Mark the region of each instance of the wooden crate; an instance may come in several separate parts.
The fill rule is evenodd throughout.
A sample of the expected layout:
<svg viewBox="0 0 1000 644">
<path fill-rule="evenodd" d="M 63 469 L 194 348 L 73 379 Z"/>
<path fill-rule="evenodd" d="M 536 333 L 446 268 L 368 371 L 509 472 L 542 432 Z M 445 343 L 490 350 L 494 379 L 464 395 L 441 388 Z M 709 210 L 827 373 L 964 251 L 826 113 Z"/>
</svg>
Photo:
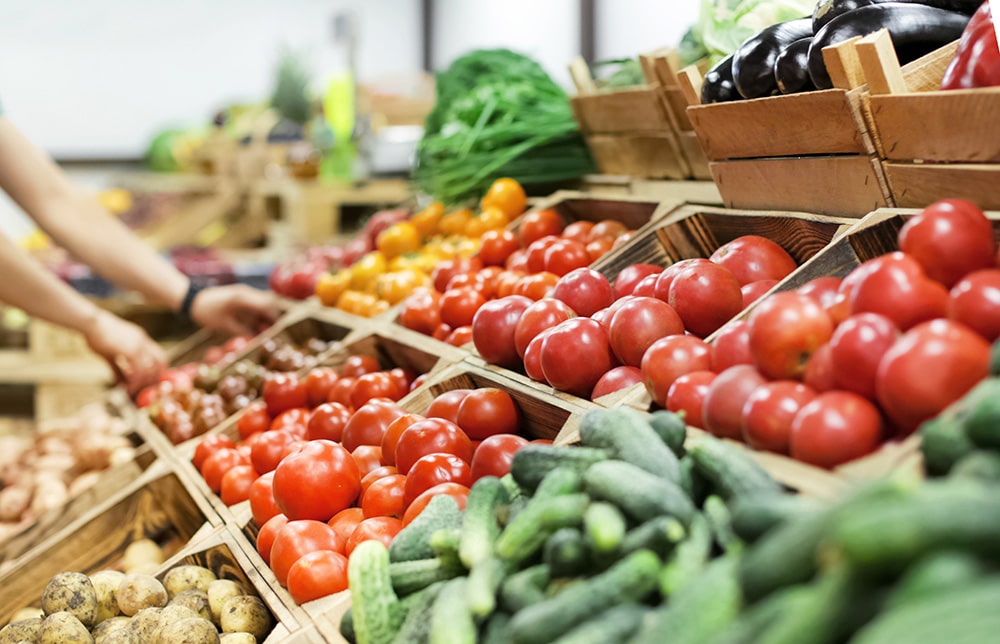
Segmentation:
<svg viewBox="0 0 1000 644">
<path fill-rule="evenodd" d="M 660 200 L 643 196 L 564 190 L 560 190 L 537 202 L 529 212 L 546 209 L 555 210 L 567 224 L 576 221 L 587 221 L 595 223 L 608 219 L 618 221 L 631 229 L 637 229 L 649 222 L 678 207 L 684 202 L 680 199 L 672 199 Z M 518 232 L 523 216 L 510 223 L 507 229 Z"/>
<path fill-rule="evenodd" d="M 220 523 L 209 506 L 189 493 L 178 477 L 165 466 L 154 465 L 128 486 L 45 539 L 11 563 L 0 577 L 0 623 L 6 623 L 14 612 L 20 608 L 38 601 L 47 582 L 54 574 L 64 571 L 77 571 L 87 573 L 119 565 L 126 547 L 134 540 L 147 537 L 158 542 L 168 557 L 180 551 L 205 527 Z"/>
<path fill-rule="evenodd" d="M 581 180 L 581 190 L 609 197 L 624 195 L 664 202 L 675 202 L 722 206 L 722 198 L 709 173 L 706 180 L 702 179 L 677 181 L 640 179 L 622 175 L 584 175 Z M 695 136 L 692 131 L 691 136 Z"/>
</svg>

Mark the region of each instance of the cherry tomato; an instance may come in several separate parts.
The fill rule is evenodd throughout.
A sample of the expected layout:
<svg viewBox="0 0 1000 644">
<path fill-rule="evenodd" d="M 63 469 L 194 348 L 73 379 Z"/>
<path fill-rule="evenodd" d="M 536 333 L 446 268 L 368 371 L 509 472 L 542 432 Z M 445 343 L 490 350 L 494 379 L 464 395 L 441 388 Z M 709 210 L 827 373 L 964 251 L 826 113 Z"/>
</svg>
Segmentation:
<svg viewBox="0 0 1000 644">
<path fill-rule="evenodd" d="M 574 311 L 561 300 L 553 298 L 544 298 L 533 303 L 523 311 L 515 326 L 514 335 L 514 345 L 517 353 L 522 359 L 529 343 L 540 333 L 544 330 L 555 326 L 561 322 L 575 316 Z"/>
<path fill-rule="evenodd" d="M 277 533 L 287 525 L 288 521 L 287 517 L 281 514 L 276 514 L 261 525 L 260 529 L 257 534 L 256 543 L 257 550 L 265 563 L 270 565 L 270 555 Z"/>
<path fill-rule="evenodd" d="M 710 346 L 711 366 L 712 370 L 718 373 L 735 364 L 753 364 L 753 359 L 750 351 L 749 336 L 749 322 L 745 320 L 735 320 L 723 326 L 715 335 Z"/>
<path fill-rule="evenodd" d="M 749 337 L 751 354 L 758 369 L 769 379 L 802 379 L 809 356 L 829 340 L 833 333 L 834 325 L 829 315 L 813 298 L 791 291 L 774 293 L 761 301 L 749 317 Z"/>
<path fill-rule="evenodd" d="M 262 526 L 273 516 L 280 514 L 280 510 L 275 503 L 273 495 L 273 472 L 268 472 L 257 477 L 251 485 L 248 496 L 252 515 L 257 525 Z"/>
<path fill-rule="evenodd" d="M 305 408 L 294 408 L 283 411 L 272 420 L 270 430 L 275 431 L 287 431 L 298 438 L 304 438 L 306 434 L 309 419 L 311 412 Z"/>
<path fill-rule="evenodd" d="M 274 373 L 266 378 L 263 385 L 262 394 L 269 416 L 274 417 L 287 409 L 307 407 L 308 402 L 308 395 L 304 385 L 294 373 Z"/>
<path fill-rule="evenodd" d="M 602 397 L 637 384 L 643 383 L 641 370 L 636 367 L 626 365 L 613 368 L 604 374 L 595 385 L 591 395 L 591 400 L 595 401 Z"/>
<path fill-rule="evenodd" d="M 384 433 L 380 444 L 381 450 L 381 465 L 395 466 L 395 454 L 396 446 L 403 431 L 411 425 L 425 417 L 418 414 L 403 414 L 390 422 Z"/>
<path fill-rule="evenodd" d="M 533 242 L 546 236 L 560 234 L 564 225 L 561 217 L 556 211 L 549 209 L 544 209 L 524 214 L 518 229 L 518 235 L 522 247 L 527 247 Z"/>
<path fill-rule="evenodd" d="M 590 268 L 581 267 L 564 274 L 557 282 L 552 293 L 552 297 L 563 302 L 578 315 L 585 316 L 590 316 L 597 311 L 611 305 L 615 298 L 613 290 L 610 283 L 604 275 Z"/>
<path fill-rule="evenodd" d="M 795 290 L 801 294 L 813 297 L 824 309 L 828 309 L 834 302 L 842 282 L 841 278 L 833 276 L 822 276 L 824 277 L 813 278 Z"/>
<path fill-rule="evenodd" d="M 349 557 L 358 544 L 365 541 L 372 540 L 379 541 L 388 548 L 396 534 L 402 529 L 403 525 L 399 518 L 384 516 L 378 516 L 363 519 L 352 533 L 344 548 L 345 554 Z"/>
<path fill-rule="evenodd" d="M 591 231 L 595 224 L 591 221 L 581 220 L 570 223 L 566 226 L 561 233 L 561 238 L 572 240 L 582 244 L 586 244 L 589 238 Z"/>
<path fill-rule="evenodd" d="M 675 310 L 683 322 L 684 328 L 699 337 L 707 337 L 741 311 L 743 307 L 743 298 L 739 283 L 734 275 L 724 266 L 708 262 L 702 264 L 692 265 L 680 271 L 674 276 L 669 289 L 668 302 Z"/>
<path fill-rule="evenodd" d="M 441 324 L 440 313 L 440 293 L 432 289 L 426 288 L 418 288 L 405 299 L 402 303 L 398 320 L 402 326 L 427 335 L 431 335 L 436 327 Z"/>
<path fill-rule="evenodd" d="M 890 318 L 904 331 L 921 322 L 944 316 L 947 308 L 948 292 L 941 284 L 926 277 L 920 264 L 911 257 L 899 252 L 894 252 L 870 261 L 863 275 L 854 287 L 850 299 L 850 310 L 852 314 L 864 312 L 880 313 Z"/>
<path fill-rule="evenodd" d="M 508 230 L 491 230 L 483 234 L 478 255 L 484 266 L 503 266 L 509 256 L 519 248 L 519 242 L 516 234 Z"/>
<path fill-rule="evenodd" d="M 662 338 L 651 345 L 644 355 L 641 364 L 641 370 L 646 388 L 654 403 L 666 408 L 668 389 L 679 376 L 689 372 L 711 370 L 710 349 L 704 341 L 696 337 L 684 335 L 674 335 Z"/>
<path fill-rule="evenodd" d="M 478 272 L 482 267 L 482 263 L 478 257 L 470 258 L 459 258 L 443 260 L 437 263 L 431 275 L 432 282 L 436 291 L 443 293 L 446 289 L 448 282 L 457 274 Z"/>
<path fill-rule="evenodd" d="M 355 461 L 344 447 L 331 441 L 321 439 L 306 443 L 301 449 L 283 458 L 275 470 L 273 488 L 276 504 L 289 519 L 314 519 L 326 522 L 337 512 L 352 504 L 359 494 L 361 474 Z"/>
<path fill-rule="evenodd" d="M 440 452 L 454 454 L 466 462 L 471 462 L 473 448 L 470 439 L 457 425 L 441 419 L 429 418 L 417 422 L 406 428 L 401 435 L 396 448 L 396 466 L 400 473 L 407 474 L 415 462 L 424 455 Z"/>
<path fill-rule="evenodd" d="M 294 563 L 307 553 L 325 550 L 344 552 L 344 542 L 339 539 L 331 527 L 324 522 L 306 519 L 302 520 L 290 519 L 277 533 L 270 551 L 270 566 L 280 584 L 286 586 L 289 571 Z"/>
<path fill-rule="evenodd" d="M 807 361 L 803 379 L 804 383 L 818 393 L 833 390 L 835 386 L 833 375 L 832 346 L 826 343 L 813 352 Z"/>
<path fill-rule="evenodd" d="M 455 290 L 462 288 L 471 288 L 475 290 L 488 300 L 493 296 L 493 290 L 488 277 L 480 272 L 475 273 L 465 273 L 455 275 L 448 283 L 444 292 Z"/>
<path fill-rule="evenodd" d="M 445 453 L 434 453 L 423 456 L 415 462 L 405 478 L 405 483 L 403 487 L 402 502 L 403 508 L 407 507 L 423 492 L 439 484 L 451 482 L 467 487 L 471 487 L 472 481 L 471 470 L 469 464 L 453 454 Z"/>
<path fill-rule="evenodd" d="M 347 573 L 348 559 L 340 553 L 330 550 L 320 550 L 305 554 L 290 567 L 287 576 L 287 587 L 294 601 L 301 604 L 347 590 L 348 586 L 348 578 Z"/>
<path fill-rule="evenodd" d="M 506 217 L 511 219 L 521 214 L 526 209 L 527 198 L 523 187 L 514 179 L 507 177 L 502 177 L 495 180 L 490 186 L 482 200 L 483 209 L 495 208 L 501 211 Z"/>
<path fill-rule="evenodd" d="M 447 324 L 453 328 L 470 325 L 477 310 L 486 302 L 486 298 L 478 291 L 469 287 L 465 287 L 445 292 L 441 298 L 441 318 L 443 323 Z"/>
<path fill-rule="evenodd" d="M 369 487 L 377 480 L 384 477 L 398 474 L 398 470 L 393 466 L 388 466 L 382 465 L 370 471 L 363 476 L 361 480 L 361 495 L 362 497 Z"/>
<path fill-rule="evenodd" d="M 794 459 L 822 467 L 830 468 L 865 455 L 875 450 L 881 442 L 883 430 L 881 417 L 877 408 L 868 400 L 854 393 L 843 391 L 828 391 L 820 394 L 800 409 L 792 422 L 790 440 L 790 453 Z"/>
<path fill-rule="evenodd" d="M 425 414 L 428 418 L 438 418 L 447 420 L 453 423 L 457 423 L 458 411 L 460 405 L 465 396 L 472 392 L 472 389 L 453 389 L 437 395 L 431 403 Z"/>
<path fill-rule="evenodd" d="M 342 443 L 345 449 L 352 451 L 361 445 L 381 445 L 383 436 L 387 428 L 392 421 L 407 413 L 392 400 L 376 398 L 367 402 L 352 415 L 345 426 L 342 439 Z"/>
<path fill-rule="evenodd" d="M 350 394 L 357 379 L 353 377 L 342 376 L 331 388 L 327 401 L 333 403 L 338 403 L 348 408 L 352 409 L 350 399 Z"/>
<path fill-rule="evenodd" d="M 299 440 L 293 433 L 285 430 L 272 430 L 254 435 L 248 442 L 251 448 L 250 461 L 256 471 L 261 474 L 273 471 L 281 460 L 295 448 Z"/>
<path fill-rule="evenodd" d="M 541 366 L 541 349 L 545 338 L 552 329 L 545 329 L 529 342 L 523 357 L 525 373 L 532 379 L 539 382 L 546 382 Z"/>
<path fill-rule="evenodd" d="M 617 275 L 613 283 L 613 289 L 616 298 L 620 298 L 626 295 L 631 295 L 634 288 L 643 278 L 649 275 L 663 272 L 663 267 L 650 264 L 633 264 L 621 270 Z"/>
<path fill-rule="evenodd" d="M 610 237 L 601 237 L 589 241 L 586 245 L 586 249 L 591 263 L 594 263 L 608 253 L 614 246 L 615 240 Z"/>
<path fill-rule="evenodd" d="M 514 434 L 519 430 L 521 416 L 517 405 L 513 399 L 506 391 L 495 388 L 481 388 L 468 393 L 459 405 L 456 424 L 473 440 L 482 440 L 494 434 Z"/>
<path fill-rule="evenodd" d="M 468 488 L 459 484 L 450 482 L 440 484 L 429 489 L 418 496 L 413 502 L 409 504 L 404 514 L 403 521 L 403 526 L 409 525 L 425 508 L 433 497 L 442 494 L 452 497 L 456 502 L 460 510 L 464 510 L 466 505 L 469 492 Z"/>
<path fill-rule="evenodd" d="M 404 511 L 404 485 L 411 477 L 397 474 L 381 477 L 372 483 L 362 496 L 361 505 L 365 518 L 380 516 L 388 516 L 401 519 Z"/>
<path fill-rule="evenodd" d="M 266 404 L 261 400 L 251 402 L 240 416 L 237 422 L 237 428 L 240 439 L 245 440 L 255 433 L 264 431 L 270 428 L 272 417 L 268 414 Z"/>
<path fill-rule="evenodd" d="M 704 429 L 703 409 L 705 397 L 711 384 L 716 377 L 716 373 L 712 371 L 696 371 L 683 374 L 676 378 L 667 391 L 665 409 L 683 415 L 684 422 L 688 425 Z"/>
<path fill-rule="evenodd" d="M 477 446 L 473 455 L 470 472 L 471 478 L 471 484 L 484 476 L 502 477 L 509 473 L 514 454 L 524 445 L 528 443 L 528 440 L 520 436 L 512 434 L 496 434 L 485 439 Z"/>
<path fill-rule="evenodd" d="M 791 429 L 794 418 L 803 407 L 817 396 L 816 392 L 803 383 L 787 380 L 779 380 L 765 383 L 755 389 L 746 400 L 742 410 L 742 438 L 753 448 L 785 454 L 789 452 Z"/>
<path fill-rule="evenodd" d="M 585 267 L 590 263 L 589 255 L 584 244 L 568 239 L 559 239 L 553 243 L 545 250 L 544 261 L 544 270 L 562 277 L 574 269 Z"/>
<path fill-rule="evenodd" d="M 195 449 L 192 460 L 192 464 L 200 471 L 203 463 L 214 452 L 222 448 L 236 448 L 235 443 L 227 436 L 220 434 L 210 434 L 202 439 L 198 444 Z"/>
<path fill-rule="evenodd" d="M 741 292 L 743 299 L 743 309 L 745 309 L 755 302 L 771 290 L 778 282 L 777 280 L 758 280 L 741 286 Z"/>
<path fill-rule="evenodd" d="M 685 329 L 680 317 L 672 306 L 656 298 L 639 296 L 632 299 L 617 309 L 611 318 L 609 337 L 612 349 L 620 362 L 628 366 L 639 367 L 646 350 L 656 341 L 669 335 L 683 334 Z"/>
<path fill-rule="evenodd" d="M 521 295 L 530 299 L 536 301 L 549 296 L 554 288 L 558 281 L 559 277 L 553 273 L 545 271 L 538 273 L 527 275 L 519 280 L 516 284 L 514 290 L 514 295 Z"/>
<path fill-rule="evenodd" d="M 951 199 L 936 202 L 923 209 L 921 213 L 907 220 L 898 233 L 899 250 L 911 256 L 922 266 L 928 277 L 950 288 L 966 275 L 974 271 L 994 267 L 997 250 L 993 235 L 991 223 L 980 209 L 968 201 L 957 199 Z"/>
<path fill-rule="evenodd" d="M 220 492 L 222 477 L 227 471 L 239 465 L 246 464 L 246 460 L 236 448 L 221 447 L 217 449 L 203 461 L 200 471 L 206 483 L 211 491 L 217 494 Z"/>
<path fill-rule="evenodd" d="M 349 507 L 337 513 L 328 521 L 328 525 L 332 528 L 337 535 L 339 540 L 345 544 L 359 523 L 365 518 L 361 507 Z"/>
<path fill-rule="evenodd" d="M 836 328 L 829 342 L 830 346 L 833 383 L 836 388 L 854 392 L 871 400 L 875 400 L 876 374 L 881 358 L 896 341 L 900 332 L 891 319 L 876 313 L 861 313 L 849 317 Z"/>
<path fill-rule="evenodd" d="M 702 413 L 704 428 L 715 436 L 737 440 L 742 440 L 742 410 L 753 391 L 767 382 L 757 369 L 749 365 L 735 365 L 718 374 L 710 384 L 704 400 Z"/>
<path fill-rule="evenodd" d="M 995 341 L 1000 335 L 1000 269 L 989 269 L 969 273 L 957 283 L 950 292 L 947 313 L 949 318 L 965 324 L 974 330 L 989 342 Z"/>
<path fill-rule="evenodd" d="M 542 342 L 540 359 L 542 371 L 547 382 L 557 389 L 582 397 L 589 398 L 598 379 L 617 364 L 607 334 L 599 323 L 589 318 L 571 318 L 547 331 Z"/>
<path fill-rule="evenodd" d="M 234 466 L 223 474 L 220 484 L 220 498 L 228 507 L 249 499 L 251 485 L 259 477 L 252 465 L 248 464 Z"/>
<path fill-rule="evenodd" d="M 704 265 L 711 264 L 710 261 L 704 258 L 688 258 L 675 262 L 658 273 L 654 290 L 654 296 L 666 302 L 669 302 L 669 291 L 675 277 L 683 270 L 687 268 Z"/>
<path fill-rule="evenodd" d="M 406 388 L 401 388 L 398 382 L 387 372 L 373 372 L 358 377 L 350 394 L 351 406 L 355 409 L 360 409 L 369 401 L 375 399 L 387 399 L 393 401 L 399 400 L 406 392 Z"/>
<path fill-rule="evenodd" d="M 352 459 L 354 459 L 362 477 L 381 466 L 381 447 L 370 445 L 360 445 L 351 452 Z"/>
<path fill-rule="evenodd" d="M 495 277 L 493 287 L 497 297 L 505 297 L 513 294 L 517 283 L 520 279 L 526 275 L 526 272 L 522 271 L 504 270 Z"/>
<path fill-rule="evenodd" d="M 326 439 L 338 442 L 342 439 L 344 428 L 351 416 L 351 410 L 339 403 L 323 403 L 314 409 L 309 418 L 306 435 L 306 440 Z"/>
<path fill-rule="evenodd" d="M 779 281 L 797 269 L 797 264 L 787 251 L 774 241 L 757 235 L 744 235 L 722 245 L 710 256 L 710 260 L 729 269 L 737 279 L 741 286 L 760 280 L 772 280 Z"/>
<path fill-rule="evenodd" d="M 473 341 L 473 333 L 471 325 L 454 328 L 449 334 L 445 340 L 446 343 L 457 347 L 461 347 Z"/>
<path fill-rule="evenodd" d="M 478 352 L 487 362 L 508 368 L 516 368 L 522 363 L 515 344 L 515 330 L 522 315 L 534 302 L 523 296 L 513 295 L 485 303 L 475 314 L 472 324 L 473 341 Z"/>
<path fill-rule="evenodd" d="M 309 372 L 306 376 L 304 382 L 307 394 L 307 407 L 315 407 L 326 402 L 330 390 L 339 377 L 339 375 L 336 370 L 330 367 L 316 367 Z"/>
<path fill-rule="evenodd" d="M 616 239 L 629 231 L 624 224 L 616 220 L 606 219 L 598 222 L 591 228 L 590 233 L 589 241 L 605 237 Z"/>
</svg>

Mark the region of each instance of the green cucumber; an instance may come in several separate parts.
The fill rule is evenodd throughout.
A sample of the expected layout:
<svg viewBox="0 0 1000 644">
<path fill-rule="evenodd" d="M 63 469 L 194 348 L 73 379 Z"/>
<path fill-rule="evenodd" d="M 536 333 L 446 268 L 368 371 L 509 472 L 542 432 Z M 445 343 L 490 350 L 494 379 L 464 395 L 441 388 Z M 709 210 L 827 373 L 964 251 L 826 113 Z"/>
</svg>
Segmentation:
<svg viewBox="0 0 1000 644">
<path fill-rule="evenodd" d="M 445 582 L 437 582 L 407 597 L 405 601 L 410 604 L 407 611 L 406 616 L 394 638 L 391 644 L 420 644 L 428 640 L 430 623 L 429 616 L 433 605 Z"/>
<path fill-rule="evenodd" d="M 925 422 L 920 426 L 921 440 L 921 448 L 924 458 L 925 467 L 929 476 L 941 476 L 946 474 L 963 458 L 974 451 L 976 447 L 968 436 L 960 419 L 946 412 L 940 416 Z"/>
<path fill-rule="evenodd" d="M 402 609 L 398 598 L 394 593 L 390 575 L 388 550 L 380 541 L 368 540 L 360 543 L 353 551 L 348 563 L 348 577 L 352 598 L 352 623 L 358 644 L 386 644 L 392 641 L 402 622 Z"/>
<path fill-rule="evenodd" d="M 477 629 L 467 601 L 467 593 L 468 579 L 464 577 L 457 577 L 446 582 L 440 591 L 431 608 L 429 619 L 429 644 L 475 644 L 477 636 Z"/>
<path fill-rule="evenodd" d="M 693 460 L 688 454 L 680 459 L 680 479 L 679 484 L 681 488 L 689 497 L 695 505 L 700 506 L 708 495 L 712 492 L 711 485 L 701 473 L 697 469 Z"/>
<path fill-rule="evenodd" d="M 717 493 L 727 500 L 746 495 L 755 496 L 782 493 L 782 488 L 750 455 L 747 449 L 712 438 L 707 437 L 688 447 L 688 454 L 694 461 L 695 469 L 709 481 Z"/>
<path fill-rule="evenodd" d="M 516 644 L 548 644 L 599 610 L 623 603 L 639 601 L 655 588 L 660 567 L 660 561 L 652 552 L 641 550 L 619 561 L 607 570 L 585 581 L 568 587 L 556 596 L 537 604 L 530 605 L 514 615 L 511 621 L 512 641 Z"/>
<path fill-rule="evenodd" d="M 601 555 L 612 553 L 618 550 L 623 540 L 627 527 L 626 520 L 621 511 L 613 504 L 597 501 L 590 504 L 584 515 L 584 529 L 589 545 L 596 554 Z"/>
<path fill-rule="evenodd" d="M 571 577 L 584 574 L 590 566 L 590 558 L 587 543 L 582 532 L 575 528 L 567 527 L 559 529 L 552 533 L 544 543 L 542 561 L 548 565 L 553 577 Z"/>
<path fill-rule="evenodd" d="M 447 580 L 464 573 L 462 568 L 437 557 L 431 557 L 426 559 L 394 562 L 390 563 L 389 572 L 395 593 L 401 598 L 425 588 L 436 582 Z"/>
<path fill-rule="evenodd" d="M 541 444 L 529 444 L 523 446 L 515 453 L 511 465 L 510 475 L 522 490 L 533 493 L 545 476 L 556 467 L 567 467 L 581 474 L 594 463 L 609 458 L 608 450 L 584 447 L 566 447 Z"/>
<path fill-rule="evenodd" d="M 673 453 L 680 459 L 685 453 L 684 445 L 687 435 L 687 427 L 682 416 L 676 413 L 665 410 L 658 410 L 649 415 L 648 421 L 650 426 Z"/>
<path fill-rule="evenodd" d="M 496 540 L 500 533 L 500 527 L 497 516 L 498 508 L 509 501 L 506 489 L 499 478 L 489 476 L 478 479 L 470 490 L 463 516 L 459 547 L 459 558 L 465 566 L 471 568 L 474 564 L 491 556 L 494 552 Z"/>
<path fill-rule="evenodd" d="M 495 610 L 497 592 L 502 582 L 508 573 L 506 563 L 496 557 L 488 557 L 478 561 L 471 567 L 468 578 L 467 597 L 470 612 L 475 619 L 481 620 L 489 616 Z"/>
<path fill-rule="evenodd" d="M 967 435 L 974 444 L 980 447 L 1000 449 L 1000 378 L 989 378 L 982 381 L 977 385 L 961 400 L 957 404 L 960 410 L 966 410 L 962 420 Z"/>
<path fill-rule="evenodd" d="M 454 498 L 447 495 L 438 495 L 433 497 L 424 510 L 395 536 L 389 548 L 390 561 L 395 562 L 425 559 L 435 556 L 430 544 L 430 536 L 437 530 L 447 528 L 456 528 L 463 524 L 462 514 Z"/>
<path fill-rule="evenodd" d="M 510 615 L 504 613 L 494 612 L 485 623 L 482 630 L 481 644 L 509 644 L 510 640 Z"/>
<path fill-rule="evenodd" d="M 991 347 L 990 358 L 990 376 L 1000 376 L 1000 341 L 994 341 Z"/>
<path fill-rule="evenodd" d="M 965 478 L 979 480 L 988 483 L 1000 482 L 1000 452 L 982 449 L 977 449 L 965 456 L 955 464 L 950 473 L 951 478 Z"/>
<path fill-rule="evenodd" d="M 717 558 L 709 563 L 699 575 L 669 597 L 669 601 L 654 611 L 633 640 L 631 644 L 660 644 L 671 641 L 680 642 L 711 642 L 721 635 L 738 617 L 742 601 L 737 571 L 737 561 L 734 555 Z"/>
<path fill-rule="evenodd" d="M 798 610 L 806 601 L 805 595 L 811 590 L 808 586 L 794 586 L 777 591 L 761 600 L 744 611 L 719 637 L 714 640 L 712 644 L 757 644 L 765 632 L 787 612 Z"/>
<path fill-rule="evenodd" d="M 516 562 L 526 560 L 541 548 L 551 533 L 560 528 L 582 525 L 584 513 L 590 501 L 586 494 L 580 493 L 547 497 L 535 496 L 526 508 L 505 527 L 496 542 L 496 553 L 502 558 Z"/>
<path fill-rule="evenodd" d="M 564 635 L 556 639 L 552 644 L 605 644 L 609 642 L 621 642 L 628 641 L 640 626 L 649 609 L 641 604 L 629 602 L 615 606 L 598 613 Z"/>
<path fill-rule="evenodd" d="M 510 575 L 500 585 L 500 601 L 503 608 L 508 612 L 515 613 L 533 604 L 539 603 L 545 599 L 545 589 L 549 582 L 551 577 L 550 567 L 543 563 L 523 569 Z"/>
<path fill-rule="evenodd" d="M 752 543 L 777 526 L 796 518 L 817 512 L 820 506 L 813 500 L 799 495 L 783 494 L 781 495 L 741 496 L 733 500 L 729 505 L 733 531 L 746 542 Z"/>
<path fill-rule="evenodd" d="M 689 525 L 687 538 L 679 543 L 673 550 L 662 569 L 659 581 L 660 592 L 665 597 L 669 597 L 699 575 L 708 561 L 711 553 L 713 540 L 710 526 L 707 518 L 700 513 L 695 515 Z"/>
<path fill-rule="evenodd" d="M 532 498 L 571 494 L 580 492 L 582 488 L 582 475 L 571 467 L 558 466 L 548 472 L 540 482 Z"/>
<path fill-rule="evenodd" d="M 705 499 L 703 506 L 703 511 L 708 521 L 715 542 L 727 552 L 738 551 L 743 547 L 743 543 L 733 530 L 731 513 L 723 500 L 714 494 Z"/>
<path fill-rule="evenodd" d="M 648 422 L 648 416 L 632 409 L 620 407 L 590 411 L 582 420 L 579 431 L 582 445 L 607 449 L 613 456 L 644 470 L 649 473 L 675 483 L 679 482 L 679 466 L 677 456 L 659 437 Z"/>
<path fill-rule="evenodd" d="M 357 638 L 354 631 L 353 614 L 353 609 L 349 606 L 342 616 L 338 628 L 340 635 L 350 644 L 357 644 Z"/>
<path fill-rule="evenodd" d="M 982 560 L 973 554 L 962 550 L 947 549 L 934 552 L 911 565 L 894 588 L 886 603 L 887 608 L 892 608 L 929 597 L 949 593 L 961 587 L 966 586 L 986 575 L 990 569 Z"/>
<path fill-rule="evenodd" d="M 460 528 L 444 528 L 434 531 L 430 536 L 430 545 L 434 556 L 440 559 L 446 564 L 450 566 L 458 567 L 462 566 L 459 556 L 460 537 L 461 533 Z"/>
<path fill-rule="evenodd" d="M 584 483 L 587 491 L 594 499 L 611 502 L 619 507 L 624 513 L 637 522 L 643 522 L 657 516 L 666 515 L 673 516 L 686 525 L 695 513 L 695 508 L 690 499 L 677 484 L 646 471 L 632 464 L 617 460 L 607 460 L 592 465 L 584 475 Z"/>
<path fill-rule="evenodd" d="M 687 536 L 687 531 L 682 523 L 671 517 L 660 516 L 649 520 L 628 531 L 623 537 L 621 546 L 619 551 L 622 556 L 646 548 L 654 553 L 665 560 L 675 547 L 679 543 Z"/>
</svg>

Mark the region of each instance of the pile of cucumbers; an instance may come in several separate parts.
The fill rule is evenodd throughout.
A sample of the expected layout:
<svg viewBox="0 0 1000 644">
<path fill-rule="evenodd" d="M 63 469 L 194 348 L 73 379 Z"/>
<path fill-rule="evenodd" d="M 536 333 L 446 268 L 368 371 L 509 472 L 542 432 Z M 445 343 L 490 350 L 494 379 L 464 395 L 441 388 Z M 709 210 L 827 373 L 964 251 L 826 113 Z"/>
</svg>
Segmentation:
<svg viewBox="0 0 1000 644">
<path fill-rule="evenodd" d="M 508 477 L 481 479 L 473 486 L 463 512 L 450 497 L 437 497 L 387 548 L 376 541 L 359 544 L 349 561 L 352 607 L 340 625 L 344 637 L 359 644 L 488 642 L 526 644 L 609 642 L 660 643 L 787 642 L 797 644 L 856 641 L 865 644 L 897 642 L 985 641 L 1000 628 L 1000 612 L 985 607 L 1000 600 L 1000 491 L 977 479 L 939 481 L 885 480 L 832 504 L 790 494 L 757 465 L 742 447 L 708 437 L 687 437 L 682 419 L 665 411 L 649 415 L 618 407 L 590 413 L 581 424 L 581 446 L 527 445 L 517 453 Z"/>
</svg>

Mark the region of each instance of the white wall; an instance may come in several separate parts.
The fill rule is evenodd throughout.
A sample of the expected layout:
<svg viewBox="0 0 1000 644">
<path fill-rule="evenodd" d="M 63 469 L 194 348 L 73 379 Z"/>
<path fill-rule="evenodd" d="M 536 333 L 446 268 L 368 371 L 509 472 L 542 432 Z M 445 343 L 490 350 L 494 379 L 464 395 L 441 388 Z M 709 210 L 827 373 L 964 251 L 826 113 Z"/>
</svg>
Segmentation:
<svg viewBox="0 0 1000 644">
<path fill-rule="evenodd" d="M 665 46 L 675 46 L 688 28 L 697 21 L 701 2 L 694 0 L 596 0 L 595 5 L 595 56 L 597 60 L 631 57 Z"/>
</svg>

